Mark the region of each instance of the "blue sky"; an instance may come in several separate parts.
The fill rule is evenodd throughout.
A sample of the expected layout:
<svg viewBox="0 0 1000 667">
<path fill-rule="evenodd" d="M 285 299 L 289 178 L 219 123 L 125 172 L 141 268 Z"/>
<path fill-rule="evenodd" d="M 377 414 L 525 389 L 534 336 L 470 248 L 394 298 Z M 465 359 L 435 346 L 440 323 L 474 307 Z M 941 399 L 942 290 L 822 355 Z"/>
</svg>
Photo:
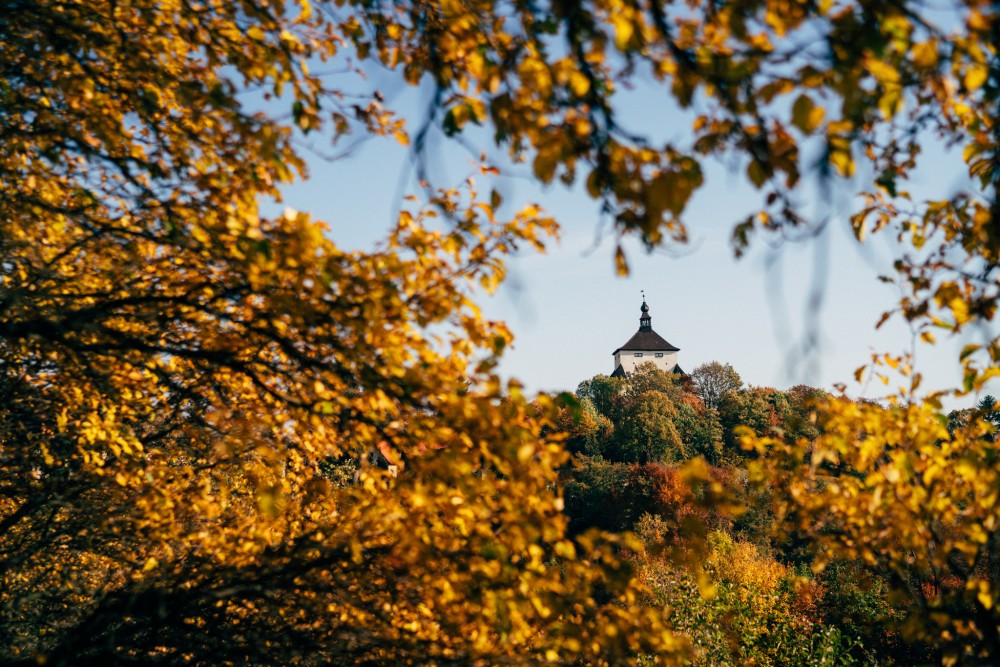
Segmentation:
<svg viewBox="0 0 1000 667">
<path fill-rule="evenodd" d="M 543 256 L 526 254 L 512 261 L 509 279 L 496 295 L 483 299 L 486 316 L 507 321 L 517 339 L 499 368 L 503 375 L 520 379 L 529 391 L 574 389 L 585 378 L 612 371 L 612 352 L 637 330 L 641 290 L 645 290 L 656 331 L 681 349 L 679 360 L 685 371 L 712 360 L 731 363 L 748 384 L 786 388 L 800 382 L 828 389 L 842 381 L 851 395 L 883 396 L 889 389 L 880 384 L 860 386 L 853 382 L 854 369 L 870 360 L 872 352 L 910 352 L 913 338 L 905 324 L 893 319 L 876 332 L 874 325 L 883 311 L 894 306 L 896 289 L 877 280 L 877 275 L 889 273 L 897 249 L 890 238 L 877 236 L 862 246 L 853 239 L 846 219 L 858 202 L 854 194 L 864 186 L 864 174 L 828 192 L 804 178 L 803 200 L 814 215 L 831 220 L 821 235 L 808 241 L 774 244 L 757 237 L 750 253 L 737 262 L 728 243 L 733 224 L 755 210 L 761 196 L 725 163 L 706 162 L 706 185 L 696 193 L 684 216 L 692 235 L 689 247 L 648 254 L 635 243 L 626 244 L 632 270 L 628 278 L 615 277 L 613 266 L 614 239 L 600 219 L 598 205 L 578 188 L 542 187 L 532 181 L 527 165 L 509 165 L 492 151 L 504 174 L 492 185 L 504 194 L 506 214 L 529 203 L 539 203 L 562 223 L 562 241 Z M 392 140 L 376 138 L 359 145 L 348 158 L 332 161 L 310 159 L 311 179 L 288 188 L 284 204 L 329 222 L 333 240 L 345 248 L 367 248 L 384 236 L 399 210 L 402 195 L 413 191 L 412 155 Z M 691 119 L 671 106 L 666 93 L 650 87 L 619 96 L 622 118 L 638 131 L 683 144 Z M 960 158 L 930 145 L 923 156 L 930 164 L 907 187 L 917 200 L 945 196 L 968 183 Z M 925 390 L 956 386 L 961 379 L 956 356 L 965 338 L 916 347 L 916 369 L 925 375 Z M 450 142 L 433 143 L 428 156 L 437 184 L 454 186 L 473 170 L 472 155 Z M 399 85 L 391 74 L 375 72 L 366 84 L 383 92 L 389 105 L 408 114 L 412 128 L 420 121 L 421 92 Z M 488 150 L 485 132 L 469 137 Z"/>
</svg>

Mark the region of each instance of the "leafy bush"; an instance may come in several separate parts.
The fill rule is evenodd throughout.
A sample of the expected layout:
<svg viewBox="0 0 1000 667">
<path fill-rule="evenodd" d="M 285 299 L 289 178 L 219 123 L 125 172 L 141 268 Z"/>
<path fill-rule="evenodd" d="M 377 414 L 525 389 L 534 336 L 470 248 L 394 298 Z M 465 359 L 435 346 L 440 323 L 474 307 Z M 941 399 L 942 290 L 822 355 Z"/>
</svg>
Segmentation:
<svg viewBox="0 0 1000 667">
<path fill-rule="evenodd" d="M 864 663 L 859 656 L 860 645 L 836 626 L 822 624 L 801 611 L 802 587 L 794 585 L 797 579 L 792 571 L 766 555 L 756 545 L 733 541 L 726 533 L 716 532 L 709 535 L 707 556 L 704 566 L 706 578 L 701 584 L 691 572 L 677 568 L 666 560 L 649 555 L 640 557 L 638 572 L 648 591 L 647 604 L 666 608 L 674 630 L 690 639 L 694 650 L 693 665 L 732 665 L 826 667 L 843 667 Z M 653 534 L 644 529 L 641 533 L 647 541 Z M 647 529 L 655 522 L 644 520 L 643 527 Z"/>
</svg>

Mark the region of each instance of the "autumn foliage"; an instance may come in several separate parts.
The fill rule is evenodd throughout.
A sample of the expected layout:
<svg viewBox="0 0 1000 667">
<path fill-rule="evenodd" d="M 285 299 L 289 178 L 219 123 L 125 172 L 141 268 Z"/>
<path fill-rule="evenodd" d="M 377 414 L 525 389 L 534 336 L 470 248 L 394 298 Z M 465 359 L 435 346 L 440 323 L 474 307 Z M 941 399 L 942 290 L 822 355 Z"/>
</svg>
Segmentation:
<svg viewBox="0 0 1000 667">
<path fill-rule="evenodd" d="M 496 286 L 507 250 L 518 245 L 541 248 L 556 226 L 534 206 L 501 219 L 469 184 L 409 205 L 378 250 L 340 251 L 323 224 L 298 211 L 266 218 L 257 206 L 304 167 L 292 146 L 293 128 L 243 107 L 236 96 L 241 86 L 264 86 L 289 99 L 298 130 L 313 129 L 321 101 L 335 97 L 307 72 L 306 59 L 333 54 L 341 26 L 300 6 L 292 19 L 279 7 L 250 3 L 23 3 L 0 22 L 0 51 L 3 55 L 0 264 L 0 660 L 59 664 L 161 663 L 356 664 L 494 663 L 501 660 L 615 662 L 640 647 L 669 659 L 680 647 L 653 610 L 637 609 L 630 571 L 615 555 L 615 539 L 569 541 L 554 481 L 564 451 L 541 436 L 546 420 L 522 404 L 500 404 L 507 390 L 490 370 L 511 337 L 505 326 L 482 319 L 470 298 L 473 288 Z M 361 462 L 356 483 L 341 485 L 326 471 L 345 456 Z M 367 462 L 384 450 L 405 461 L 405 474 L 395 479 Z M 394 127 L 375 109 L 361 126 L 378 134 Z M 442 342 L 427 332 L 433 325 L 449 332 Z"/>
<path fill-rule="evenodd" d="M 948 421 L 941 393 L 925 394 L 910 353 L 877 354 L 856 375 L 902 386 L 880 405 L 799 387 L 787 392 L 743 385 L 726 370 L 701 393 L 656 373 L 586 380 L 575 395 L 529 401 L 495 372 L 511 332 L 481 315 L 475 297 L 503 282 L 506 258 L 518 248 L 544 250 L 559 226 L 535 205 L 501 208 L 485 149 L 527 165 L 538 182 L 578 185 L 612 221 L 617 272 L 629 270 L 621 239 L 634 235 L 649 249 L 687 240 L 686 205 L 706 180 L 705 160 L 724 157 L 761 196 L 760 209 L 731 227 L 737 255 L 755 239 L 810 235 L 831 221 L 810 219 L 800 183 L 866 177 L 861 205 L 849 219 L 856 239 L 890 233 L 899 245 L 891 277 L 901 294 L 893 311 L 925 343 L 973 329 L 985 332 L 955 359 L 963 378 L 950 397 L 967 401 L 1000 374 L 1000 341 L 990 328 L 998 302 L 1000 25 L 995 4 L 961 0 L 944 13 L 916 2 L 741 0 L 729 3 L 602 0 L 575 3 L 12 0 L 0 11 L 0 660 L 12 664 L 531 664 L 705 663 L 822 664 L 868 660 L 989 664 L 1000 656 L 995 416 L 979 411 Z M 324 223 L 296 210 L 270 215 L 288 183 L 307 176 L 306 150 L 347 137 L 385 137 L 426 155 L 429 133 L 471 142 L 472 125 L 489 129 L 476 182 L 440 183 L 427 170 L 381 242 L 367 251 L 344 251 Z M 691 122 L 674 143 L 649 139 L 623 125 L 619 90 L 637 83 L 659 86 Z M 904 189 L 928 139 L 959 147 L 970 177 L 948 198 L 928 201 Z M 375 92 L 356 92 L 353 74 L 377 65 L 432 93 L 424 122 L 410 125 Z M 853 605 L 885 646 L 861 647 L 862 631 L 835 613 L 833 599 Z"/>
</svg>

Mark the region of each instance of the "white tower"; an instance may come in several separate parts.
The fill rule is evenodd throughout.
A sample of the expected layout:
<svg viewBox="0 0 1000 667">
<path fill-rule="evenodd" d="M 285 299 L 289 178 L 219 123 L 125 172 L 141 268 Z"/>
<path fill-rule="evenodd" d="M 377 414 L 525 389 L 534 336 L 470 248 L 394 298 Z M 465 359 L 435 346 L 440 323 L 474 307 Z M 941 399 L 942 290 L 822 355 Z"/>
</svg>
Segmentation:
<svg viewBox="0 0 1000 667">
<path fill-rule="evenodd" d="M 624 344 L 613 352 L 615 368 L 612 377 L 623 377 L 633 372 L 635 368 L 641 364 L 651 362 L 658 368 L 665 371 L 684 374 L 677 362 L 679 348 L 672 345 L 651 329 L 651 317 L 648 306 L 643 298 L 641 309 L 639 330 Z"/>
</svg>

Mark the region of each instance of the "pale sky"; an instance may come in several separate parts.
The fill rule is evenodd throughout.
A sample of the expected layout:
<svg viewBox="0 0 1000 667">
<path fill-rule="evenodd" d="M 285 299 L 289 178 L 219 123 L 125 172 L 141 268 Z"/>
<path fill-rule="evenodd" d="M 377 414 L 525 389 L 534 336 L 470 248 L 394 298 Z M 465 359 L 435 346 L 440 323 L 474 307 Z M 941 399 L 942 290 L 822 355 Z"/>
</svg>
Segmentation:
<svg viewBox="0 0 1000 667">
<path fill-rule="evenodd" d="M 538 202 L 562 224 L 562 241 L 545 255 L 524 254 L 511 263 L 510 278 L 495 296 L 483 300 L 487 317 L 505 320 L 517 339 L 499 367 L 503 376 L 521 379 L 529 392 L 573 390 L 582 379 L 612 371 L 612 352 L 637 330 L 642 289 L 647 295 L 654 330 L 680 349 L 679 363 L 687 372 L 712 359 L 732 364 L 747 384 L 787 388 L 800 382 L 830 390 L 838 381 L 848 385 L 848 394 L 880 397 L 892 388 L 853 383 L 854 369 L 868 362 L 873 352 L 909 352 L 913 339 L 906 325 L 894 319 L 877 331 L 873 327 L 883 311 L 892 308 L 899 293 L 876 276 L 890 273 L 894 250 L 891 239 L 877 237 L 862 246 L 853 239 L 846 217 L 859 204 L 853 195 L 865 186 L 862 173 L 851 183 L 840 183 L 833 195 L 809 186 L 802 191 L 808 211 L 831 220 L 819 238 L 774 245 L 757 236 L 749 254 L 736 262 L 728 243 L 733 224 L 755 210 L 761 195 L 732 172 L 733 165 L 705 163 L 706 183 L 695 195 L 684 216 L 692 237 L 687 249 L 647 254 L 635 242 L 626 245 L 632 270 L 628 278 L 616 278 L 613 265 L 614 237 L 601 221 L 598 205 L 577 187 L 539 186 L 530 179 L 528 165 L 510 166 L 495 158 L 505 175 L 491 185 L 504 194 L 502 214 Z M 365 141 L 349 157 L 333 161 L 310 158 L 311 179 L 287 189 L 284 205 L 313 214 L 331 225 L 333 241 L 346 248 L 367 248 L 384 236 L 402 205 L 401 196 L 413 191 L 412 155 L 391 138 Z M 634 129 L 682 144 L 691 119 L 674 110 L 664 92 L 653 89 L 628 94 L 621 102 L 622 116 Z M 968 183 L 960 158 L 927 145 L 924 156 L 932 165 L 906 186 L 916 200 L 945 196 Z M 935 347 L 918 346 L 916 369 L 924 374 L 925 390 L 959 385 L 958 350 L 965 341 L 944 340 Z M 449 142 L 438 142 L 428 154 L 438 185 L 456 185 L 472 171 L 471 155 Z M 410 128 L 419 123 L 420 92 L 397 85 L 392 76 L 380 74 L 367 82 L 387 96 L 387 105 L 410 113 Z M 469 137 L 489 149 L 485 132 Z M 319 140 L 313 139 L 324 152 L 331 150 Z"/>
</svg>

